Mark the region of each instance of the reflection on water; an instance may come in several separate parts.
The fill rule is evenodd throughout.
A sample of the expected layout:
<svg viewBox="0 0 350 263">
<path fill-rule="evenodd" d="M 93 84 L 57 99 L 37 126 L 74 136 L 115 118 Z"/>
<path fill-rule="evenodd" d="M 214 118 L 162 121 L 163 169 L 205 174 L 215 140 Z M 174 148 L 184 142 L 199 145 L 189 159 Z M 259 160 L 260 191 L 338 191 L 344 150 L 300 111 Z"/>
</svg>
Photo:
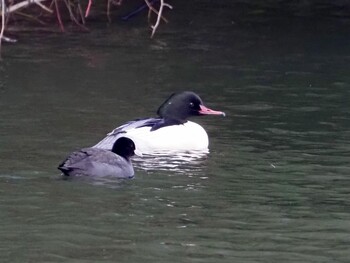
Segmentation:
<svg viewBox="0 0 350 263">
<path fill-rule="evenodd" d="M 179 153 L 169 154 L 171 153 L 164 154 L 160 153 L 151 155 L 144 155 L 141 157 L 137 157 L 133 158 L 133 163 L 136 168 L 147 171 L 165 171 L 178 173 L 193 174 L 200 174 L 206 166 L 206 161 L 208 157 L 208 152 L 192 152 L 190 153 Z"/>
</svg>

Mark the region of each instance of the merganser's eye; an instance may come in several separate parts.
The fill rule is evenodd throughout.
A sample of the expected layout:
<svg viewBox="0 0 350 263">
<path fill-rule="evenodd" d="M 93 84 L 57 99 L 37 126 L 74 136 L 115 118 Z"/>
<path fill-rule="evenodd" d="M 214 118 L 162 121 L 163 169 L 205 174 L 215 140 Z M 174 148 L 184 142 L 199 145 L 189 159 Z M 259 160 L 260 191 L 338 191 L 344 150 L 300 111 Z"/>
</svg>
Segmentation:
<svg viewBox="0 0 350 263">
<path fill-rule="evenodd" d="M 189 102 L 191 103 L 189 104 L 192 109 L 194 107 L 194 103 L 193 102 Z"/>
</svg>

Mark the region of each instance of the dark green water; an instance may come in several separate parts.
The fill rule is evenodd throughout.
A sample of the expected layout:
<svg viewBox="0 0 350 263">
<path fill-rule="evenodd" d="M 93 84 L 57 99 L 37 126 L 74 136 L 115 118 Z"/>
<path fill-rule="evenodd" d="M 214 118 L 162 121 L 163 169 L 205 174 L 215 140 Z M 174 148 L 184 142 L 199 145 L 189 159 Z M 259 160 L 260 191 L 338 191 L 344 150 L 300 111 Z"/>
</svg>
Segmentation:
<svg viewBox="0 0 350 263">
<path fill-rule="evenodd" d="M 98 28 L 88 34 L 42 35 L 38 33 L 23 33 L 23 42 L 3 48 L 3 60 L 0 65 L 0 246 L 1 262 L 254 262 L 349 262 L 350 230 L 349 108 L 350 68 L 349 21 L 341 19 L 314 20 L 303 18 L 276 21 L 270 18 L 233 22 L 223 6 L 217 14 L 202 6 L 193 18 L 183 17 L 164 27 L 154 40 L 150 40 L 144 25 L 127 25 Z M 189 162 L 170 158 L 135 160 L 136 179 L 128 181 L 63 181 L 58 179 L 57 165 L 71 150 L 92 145 L 112 129 L 126 121 L 139 117 L 153 116 L 158 106 L 170 93 L 182 90 L 195 90 L 209 107 L 227 112 L 227 118 L 213 117 L 192 119 L 205 127 L 210 137 L 210 155 Z M 202 20 L 209 15 L 218 23 Z"/>
</svg>

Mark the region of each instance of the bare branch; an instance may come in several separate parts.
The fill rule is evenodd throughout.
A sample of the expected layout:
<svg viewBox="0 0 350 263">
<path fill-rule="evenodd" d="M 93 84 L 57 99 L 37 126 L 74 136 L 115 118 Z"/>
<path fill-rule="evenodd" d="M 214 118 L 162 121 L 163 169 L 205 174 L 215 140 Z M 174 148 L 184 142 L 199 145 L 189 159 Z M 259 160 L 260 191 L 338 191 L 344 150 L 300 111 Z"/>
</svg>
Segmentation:
<svg viewBox="0 0 350 263">
<path fill-rule="evenodd" d="M 3 35 L 1 39 L 2 41 L 10 43 L 16 43 L 17 41 L 18 40 L 13 38 L 7 37 Z"/>
<path fill-rule="evenodd" d="M 85 31 L 89 31 L 87 27 L 84 26 L 84 24 L 79 23 L 78 19 L 76 17 L 73 13 L 72 9 L 70 5 L 70 2 L 66 0 L 64 0 L 65 3 L 70 16 L 71 20 L 76 23 L 76 25 L 80 27 L 81 29 Z"/>
<path fill-rule="evenodd" d="M 0 35 L 0 50 L 1 52 L 2 41 L 5 28 L 5 10 L 6 6 L 5 4 L 5 0 L 1 0 L 1 11 L 2 21 Z"/>
<path fill-rule="evenodd" d="M 79 0 L 78 5 L 78 11 L 80 18 L 80 20 L 83 22 L 81 23 L 85 25 L 85 19 L 82 8 Z"/>
<path fill-rule="evenodd" d="M 50 13 L 51 13 L 55 12 L 51 9 L 47 7 L 39 2 L 35 2 L 35 4 L 39 6 L 46 11 Z"/>
<path fill-rule="evenodd" d="M 172 6 L 164 2 L 164 0 L 160 0 L 160 7 L 159 7 L 157 19 L 155 24 L 151 26 L 152 30 L 151 38 L 153 38 L 154 35 L 160 23 L 160 21 L 162 16 L 163 8 L 165 7 L 169 7 L 167 8 L 172 9 Z"/>
<path fill-rule="evenodd" d="M 47 8 L 44 8 L 40 5 L 40 2 L 46 1 L 48 0 L 23 0 L 23 1 L 16 4 L 8 7 L 6 10 L 6 14 L 11 13 L 17 11 L 17 10 L 28 6 L 32 4 L 37 4 L 42 7 L 44 10 L 48 11 Z"/>
<path fill-rule="evenodd" d="M 148 15 L 148 19 L 150 22 L 151 13 L 153 12 L 157 15 L 160 13 L 153 7 L 151 2 L 148 1 L 150 0 L 144 0 L 147 5 L 149 9 Z M 164 22 L 168 23 L 168 20 L 162 16 L 160 17 L 162 18 Z M 172 9 L 172 7 L 169 8 Z M 166 5 L 168 5 L 167 3 Z"/>
<path fill-rule="evenodd" d="M 63 23 L 61 17 L 57 1 L 59 0 L 54 0 L 56 12 L 56 14 L 59 24 L 60 27 L 62 32 L 64 32 L 65 31 Z"/>
<path fill-rule="evenodd" d="M 89 15 L 92 3 L 92 0 L 89 0 L 88 3 L 88 5 L 85 12 L 85 17 L 86 19 Z"/>
</svg>

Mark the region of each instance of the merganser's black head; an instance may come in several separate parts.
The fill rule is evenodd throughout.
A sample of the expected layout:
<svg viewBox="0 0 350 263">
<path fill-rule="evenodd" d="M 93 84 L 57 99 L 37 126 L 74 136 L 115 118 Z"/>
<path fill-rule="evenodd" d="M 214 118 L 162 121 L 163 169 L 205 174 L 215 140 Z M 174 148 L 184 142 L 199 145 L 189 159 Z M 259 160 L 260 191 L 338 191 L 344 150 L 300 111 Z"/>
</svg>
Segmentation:
<svg viewBox="0 0 350 263">
<path fill-rule="evenodd" d="M 165 119 L 174 120 L 180 123 L 185 123 L 189 117 L 193 116 L 212 115 L 218 115 L 225 116 L 225 113 L 220 111 L 215 111 L 208 108 L 204 106 L 202 101 L 200 97 L 196 93 L 189 91 L 184 91 L 186 92 L 176 93 L 172 94 L 158 109 L 157 114 L 161 117 Z"/>
</svg>

